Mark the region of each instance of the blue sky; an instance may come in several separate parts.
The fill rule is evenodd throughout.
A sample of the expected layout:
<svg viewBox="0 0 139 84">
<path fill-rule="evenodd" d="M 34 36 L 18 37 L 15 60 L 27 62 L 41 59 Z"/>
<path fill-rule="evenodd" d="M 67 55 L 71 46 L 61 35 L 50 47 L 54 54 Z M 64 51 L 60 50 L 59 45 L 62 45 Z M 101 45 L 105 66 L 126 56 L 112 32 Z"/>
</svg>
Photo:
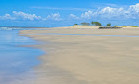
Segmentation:
<svg viewBox="0 0 139 84">
<path fill-rule="evenodd" d="M 138 25 L 139 27 L 139 0 L 102 0 L 104 1 L 100 0 L 0 0 L 0 8 L 1 6 L 0 13 L 0 25 L 3 26 L 43 26 L 47 27 L 54 26 L 67 26 L 75 24 L 75 23 L 80 24 L 81 22 L 85 22 L 98 21 L 105 25 L 108 23 L 110 23 L 113 25 Z"/>
</svg>

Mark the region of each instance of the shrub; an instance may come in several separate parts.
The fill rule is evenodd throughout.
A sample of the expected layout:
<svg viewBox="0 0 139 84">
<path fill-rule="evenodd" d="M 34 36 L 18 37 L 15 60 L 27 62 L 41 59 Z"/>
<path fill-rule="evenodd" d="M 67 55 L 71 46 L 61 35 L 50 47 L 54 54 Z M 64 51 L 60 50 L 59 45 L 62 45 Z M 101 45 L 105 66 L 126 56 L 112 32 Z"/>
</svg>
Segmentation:
<svg viewBox="0 0 139 84">
<path fill-rule="evenodd" d="M 107 23 L 107 26 L 111 26 L 110 22 L 108 25 Z"/>
<path fill-rule="evenodd" d="M 77 26 L 79 24 L 74 24 L 74 26 Z"/>
<path fill-rule="evenodd" d="M 137 26 L 130 26 L 133 27 L 139 27 Z"/>
<path fill-rule="evenodd" d="M 102 26 L 101 23 L 97 22 L 93 22 L 90 24 L 97 26 Z"/>
</svg>

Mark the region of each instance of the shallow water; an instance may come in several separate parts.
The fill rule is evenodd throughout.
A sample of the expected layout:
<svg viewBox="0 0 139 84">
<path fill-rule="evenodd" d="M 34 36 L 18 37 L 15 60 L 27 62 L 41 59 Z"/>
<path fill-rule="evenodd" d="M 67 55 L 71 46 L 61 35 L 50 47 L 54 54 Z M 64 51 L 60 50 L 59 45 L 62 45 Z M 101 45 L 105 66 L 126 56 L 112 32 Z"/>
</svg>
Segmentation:
<svg viewBox="0 0 139 84">
<path fill-rule="evenodd" d="M 21 47 L 21 45 L 30 45 L 38 43 L 28 37 L 20 36 L 19 36 L 18 32 L 24 28 L 20 29 L 15 28 L 17 29 L 1 29 L 0 32 L 0 84 L 19 84 L 18 82 L 22 83 L 25 79 L 26 81 L 26 77 L 31 77 L 31 78 L 35 77 L 35 74 L 31 73 L 33 72 L 33 67 L 38 65 L 40 63 L 38 59 L 37 60 L 38 56 L 39 56 L 43 54 L 43 52 L 38 49 L 31 48 L 27 47 Z M 24 30 L 26 30 L 25 28 Z"/>
</svg>

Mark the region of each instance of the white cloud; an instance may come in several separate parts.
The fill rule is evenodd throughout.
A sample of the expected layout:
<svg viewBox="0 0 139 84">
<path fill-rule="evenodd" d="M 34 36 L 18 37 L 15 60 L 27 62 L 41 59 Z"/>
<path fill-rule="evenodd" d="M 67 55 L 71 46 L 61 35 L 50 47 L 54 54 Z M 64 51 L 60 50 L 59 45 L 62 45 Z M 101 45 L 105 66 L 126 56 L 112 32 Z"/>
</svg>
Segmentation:
<svg viewBox="0 0 139 84">
<path fill-rule="evenodd" d="M 81 14 L 81 18 L 88 19 L 94 18 L 93 17 L 94 14 L 93 11 L 88 11 L 86 12 Z"/>
<path fill-rule="evenodd" d="M 82 14 L 77 16 L 78 15 L 72 14 L 69 15 L 70 19 L 82 20 L 83 19 L 92 19 L 94 14 L 94 12 L 92 11 L 88 11 L 83 13 Z"/>
<path fill-rule="evenodd" d="M 124 9 L 122 8 L 116 8 L 106 7 L 104 8 L 98 13 L 103 14 L 118 14 L 124 11 Z"/>
<path fill-rule="evenodd" d="M 139 3 L 135 4 L 137 5 L 131 5 L 128 10 L 128 15 L 134 19 L 139 19 Z"/>
<path fill-rule="evenodd" d="M 129 7 L 129 11 L 130 11 L 134 12 L 139 13 L 139 3 L 135 4 L 137 5 L 132 5 Z"/>
<path fill-rule="evenodd" d="M 5 14 L 4 16 L 0 16 L 0 20 L 15 20 L 16 18 L 11 16 L 10 14 Z"/>
<path fill-rule="evenodd" d="M 73 18 L 77 17 L 81 19 L 90 19 L 97 18 L 112 19 L 139 19 L 139 3 L 136 3 L 138 4 L 132 5 L 127 8 L 120 7 L 120 8 L 107 7 L 94 11 L 89 10 L 91 11 L 87 11 L 78 16 L 77 16 L 73 14 L 72 16 Z"/>
<path fill-rule="evenodd" d="M 139 3 L 137 3 L 137 4 L 129 6 L 127 9 L 121 7 L 119 8 L 106 7 L 95 11 L 88 11 L 84 13 L 81 14 L 81 18 L 84 19 L 92 19 L 93 17 L 96 18 L 108 18 L 106 19 L 110 18 L 108 19 L 114 19 L 112 18 L 117 19 L 115 18 L 120 19 L 130 19 L 128 18 L 134 19 L 138 19 L 139 17 Z"/>
<path fill-rule="evenodd" d="M 105 7 L 100 9 L 94 10 L 96 11 L 88 10 L 90 11 L 86 10 L 86 12 L 83 12 L 82 10 L 82 14 L 78 15 L 71 13 L 73 14 L 68 14 L 70 15 L 64 18 L 65 19 L 72 20 L 70 19 L 77 20 L 90 20 L 94 18 L 95 18 L 99 19 L 97 18 L 112 19 L 139 19 L 139 3 L 136 3 L 138 4 L 128 6 L 128 8 L 120 7 L 119 8 L 115 7 L 116 8 L 112 7 Z M 41 21 L 50 20 L 59 21 L 64 20 L 61 17 L 60 13 L 55 13 L 45 16 L 47 17 L 42 17 L 35 14 L 31 14 L 20 11 L 19 12 L 17 11 L 13 11 L 12 14 L 6 14 L 2 16 L 0 16 L 0 20 L 32 20 L 30 21 L 37 20 L 41 20 L 39 21 L 43 20 Z M 60 10 L 80 10 L 82 9 L 74 8 L 68 8 L 70 9 L 66 8 L 62 9 L 63 8 L 47 8 L 45 9 Z"/>
<path fill-rule="evenodd" d="M 139 3 L 137 3 L 137 4 L 129 6 L 127 9 L 123 8 L 114 8 L 108 7 L 104 8 L 100 11 L 98 12 L 98 16 L 100 13 L 100 16 L 105 17 L 113 18 L 114 17 L 125 19 L 132 18 L 130 19 L 135 19 L 139 18 Z"/>
<path fill-rule="evenodd" d="M 9 14 L 5 14 L 4 16 L 0 16 L 0 20 L 32 20 L 30 21 L 36 20 L 40 20 L 44 21 L 45 20 L 51 20 L 58 21 L 62 20 L 61 15 L 58 13 L 51 14 L 43 18 L 40 16 L 35 15 L 37 14 L 32 14 L 26 13 L 19 11 L 20 12 L 14 11 L 13 11 L 11 15 Z"/>
<path fill-rule="evenodd" d="M 123 9 L 125 8 L 116 8 L 106 7 L 104 8 L 99 11 L 95 12 L 95 14 L 93 15 L 98 16 L 102 18 L 119 18 L 121 16 L 125 16 L 123 15 L 127 16 L 125 15 L 126 11 L 126 10 Z"/>
<path fill-rule="evenodd" d="M 43 20 L 53 20 L 58 21 L 62 20 L 61 17 L 62 16 L 58 13 L 53 13 L 55 14 L 48 15 L 46 19 Z"/>
<path fill-rule="evenodd" d="M 41 18 L 41 16 L 37 16 L 34 14 L 25 13 L 20 11 L 21 12 L 13 11 L 13 13 L 15 16 L 25 20 L 40 20 Z"/>
<path fill-rule="evenodd" d="M 71 14 L 68 16 L 73 19 L 79 19 L 79 17 L 75 16 L 77 15 Z"/>
</svg>

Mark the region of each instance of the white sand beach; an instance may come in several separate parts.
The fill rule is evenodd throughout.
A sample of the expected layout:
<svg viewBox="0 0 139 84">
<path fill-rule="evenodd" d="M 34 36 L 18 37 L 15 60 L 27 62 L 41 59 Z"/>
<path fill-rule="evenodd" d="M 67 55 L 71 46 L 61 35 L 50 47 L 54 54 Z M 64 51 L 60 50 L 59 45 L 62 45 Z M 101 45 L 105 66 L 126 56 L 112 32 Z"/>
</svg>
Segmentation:
<svg viewBox="0 0 139 84">
<path fill-rule="evenodd" d="M 139 84 L 139 51 L 139 28 L 136 27 L 132 28 L 131 27 L 119 29 L 98 29 L 98 27 L 86 27 L 88 26 L 77 27 L 73 26 L 75 27 L 66 27 L 50 28 L 46 30 L 24 30 L 19 33 L 22 35 L 24 35 L 32 38 L 43 43 L 36 45 L 32 45 L 29 47 L 35 47 L 40 49 L 46 52 L 46 54 L 42 56 L 38 57 L 41 62 L 40 66 L 35 67 L 35 72 L 37 76 L 36 80 L 33 81 L 34 84 Z M 110 35 L 114 35 L 115 36 L 110 36 Z"/>
</svg>

